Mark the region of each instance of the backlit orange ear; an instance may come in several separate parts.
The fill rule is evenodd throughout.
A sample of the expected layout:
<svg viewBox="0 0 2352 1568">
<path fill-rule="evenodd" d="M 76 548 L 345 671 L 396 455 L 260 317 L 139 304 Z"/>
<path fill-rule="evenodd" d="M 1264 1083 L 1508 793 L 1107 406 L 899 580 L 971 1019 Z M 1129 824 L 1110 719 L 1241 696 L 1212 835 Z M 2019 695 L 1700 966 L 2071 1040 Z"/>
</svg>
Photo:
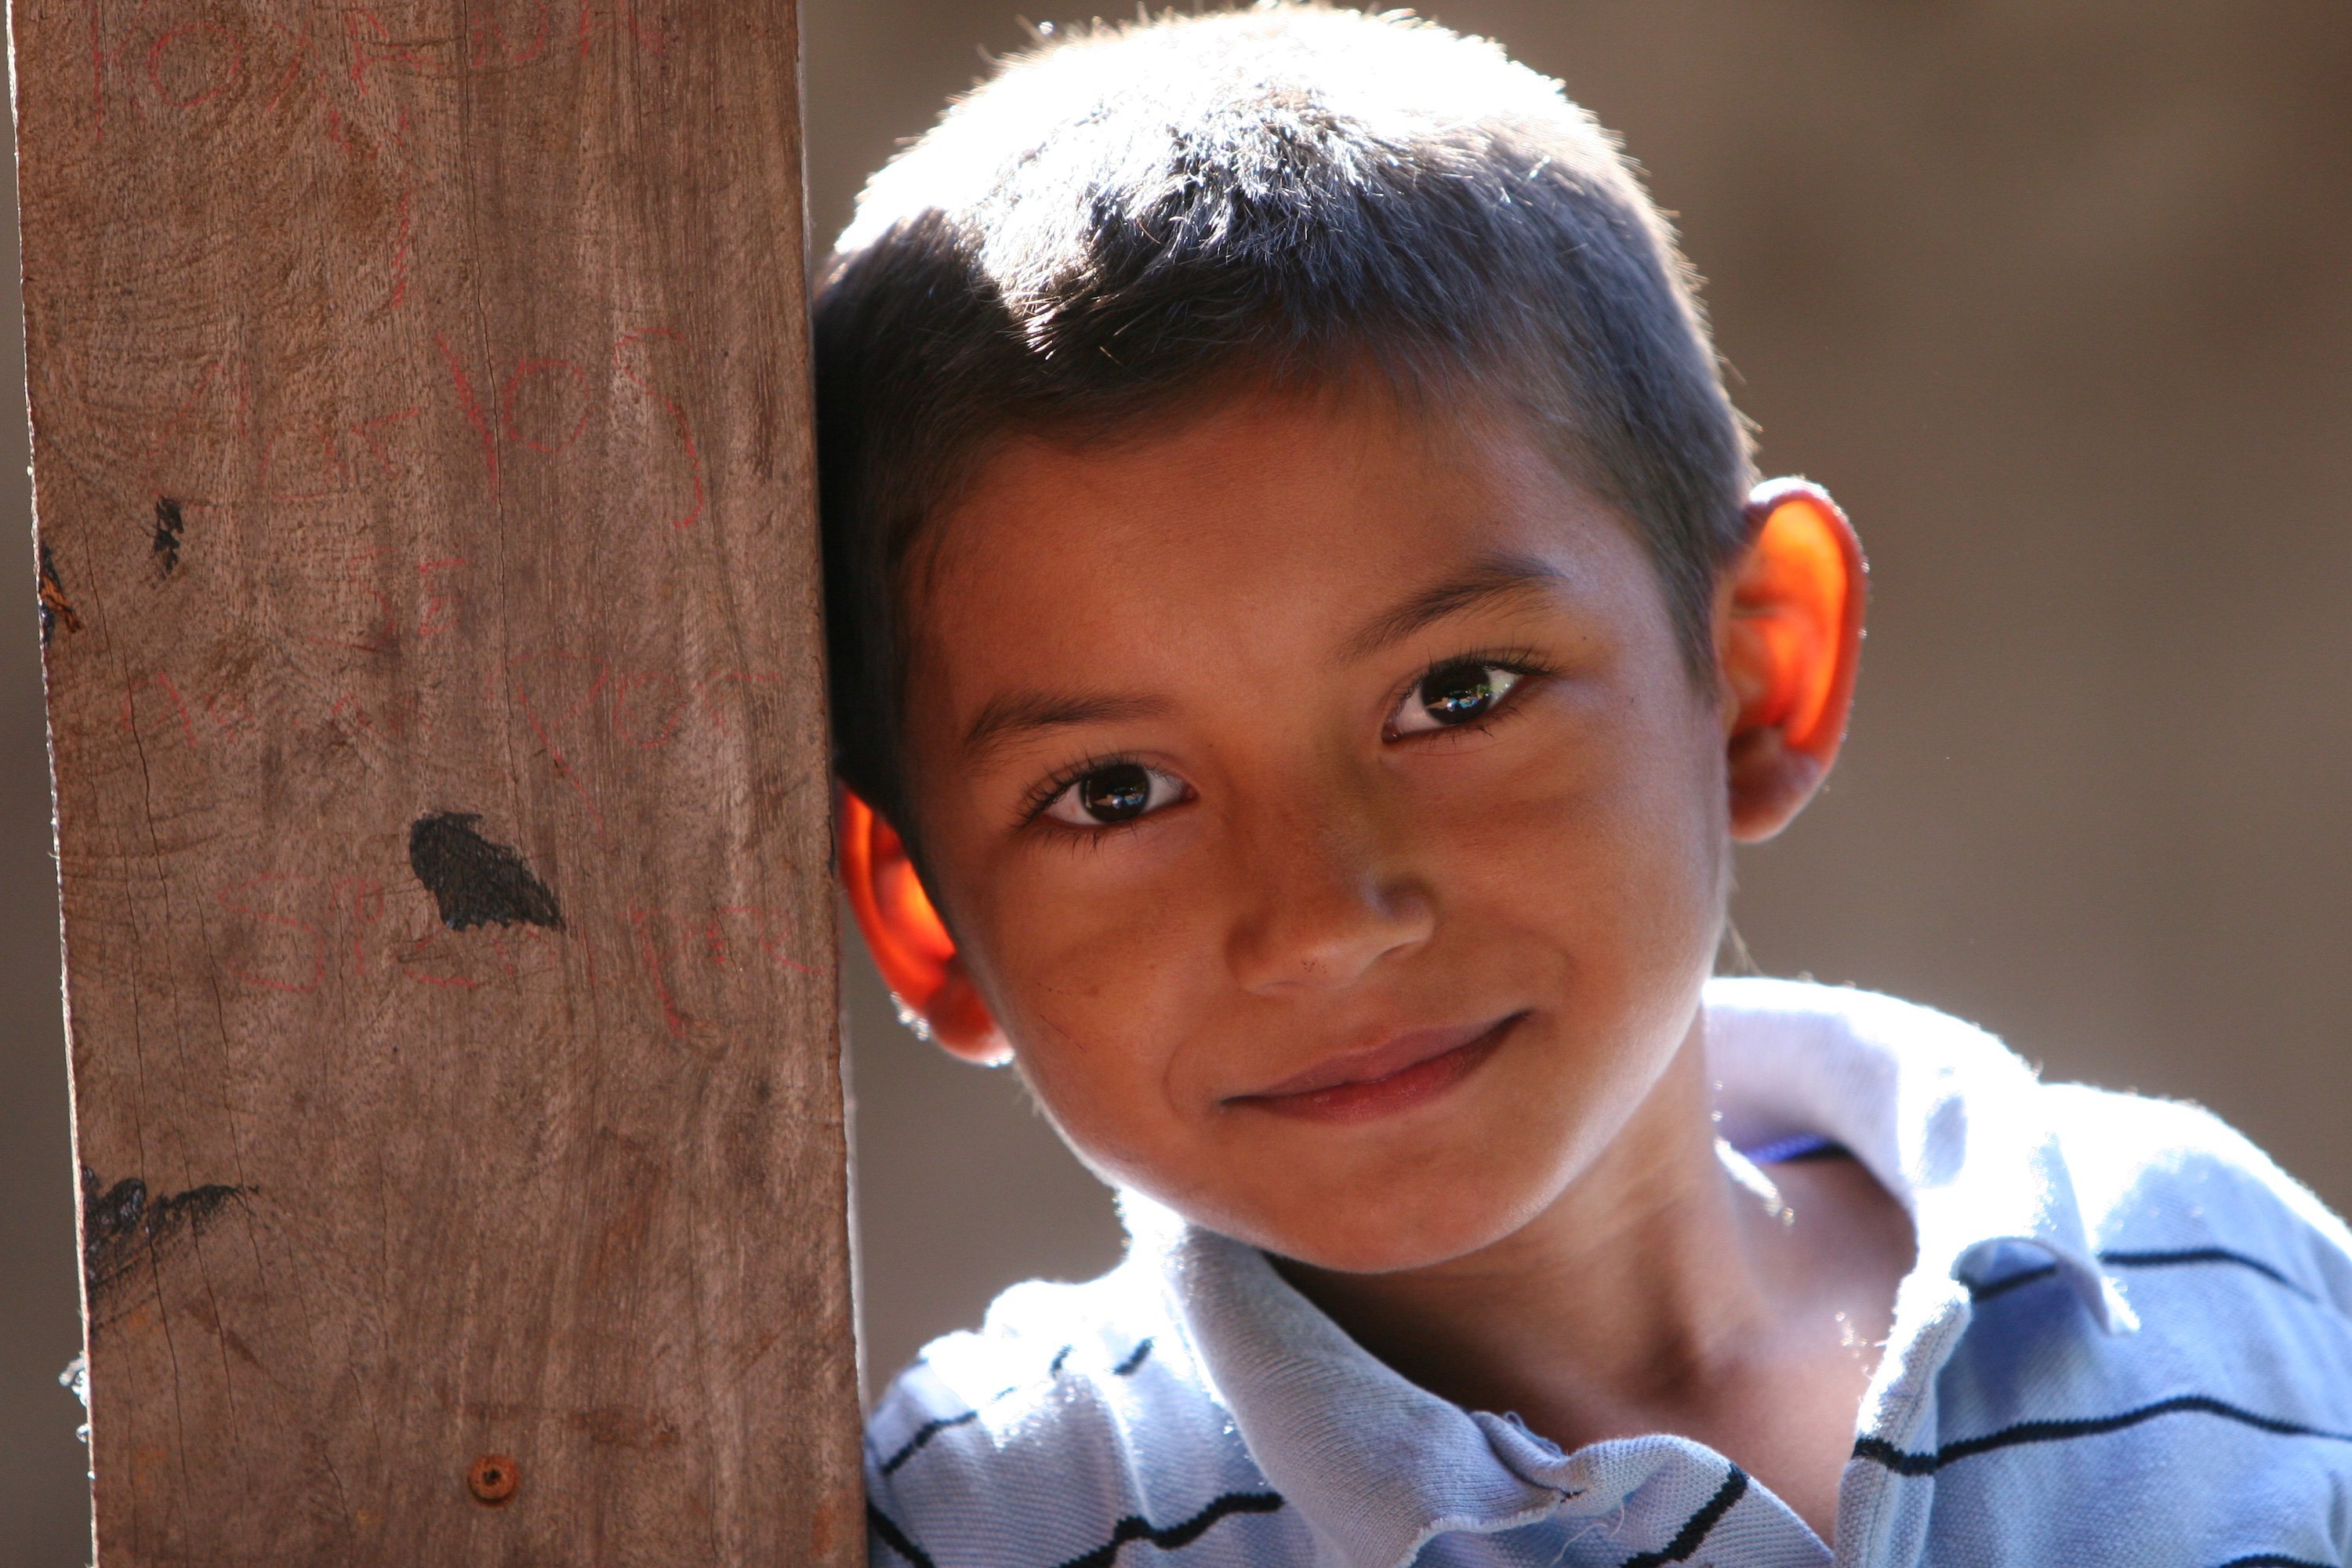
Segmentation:
<svg viewBox="0 0 2352 1568">
<path fill-rule="evenodd" d="M 843 789 L 837 813 L 840 873 L 853 912 L 882 978 L 903 1007 L 922 1020 L 933 1039 L 952 1055 L 984 1065 L 997 1065 L 1010 1058 L 1010 1049 L 971 980 L 897 831 L 853 792 Z"/>
<path fill-rule="evenodd" d="M 1717 650 L 1728 695 L 1725 716 L 1731 826 L 1736 838 L 1751 841 L 1770 837 L 1794 817 L 1825 777 L 1843 740 L 1864 628 L 1865 564 L 1853 529 L 1825 491 L 1801 479 L 1779 479 L 1759 486 L 1747 507 L 1752 543 L 1727 577 L 1717 617 Z"/>
</svg>

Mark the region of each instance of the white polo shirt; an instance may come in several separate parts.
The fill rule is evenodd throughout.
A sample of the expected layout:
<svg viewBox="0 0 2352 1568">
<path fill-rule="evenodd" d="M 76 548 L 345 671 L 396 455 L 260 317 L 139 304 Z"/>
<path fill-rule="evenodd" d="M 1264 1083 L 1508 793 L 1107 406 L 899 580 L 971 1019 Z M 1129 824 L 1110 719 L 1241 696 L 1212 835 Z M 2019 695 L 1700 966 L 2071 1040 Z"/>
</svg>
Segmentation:
<svg viewBox="0 0 2352 1568">
<path fill-rule="evenodd" d="M 2352 1552 L 2352 1232 L 2247 1142 L 2202 1110 L 2072 1086 L 2046 1086 L 1989 1035 L 1945 1016 L 1877 994 L 1786 982 L 1732 979 L 1706 989 L 1707 1041 L 1726 1141 L 1746 1150 L 1816 1133 L 1849 1149 L 1910 1212 L 1919 1242 L 1842 1483 L 1835 1557 L 1791 1510 L 1707 1447 L 1670 1434 L 1612 1440 L 1565 1453 L 1506 1414 L 1466 1410 L 1412 1384 L 1360 1348 L 1254 1250 L 1129 1195 L 1127 1261 L 1093 1283 L 1021 1285 L 998 1297 L 982 1331 L 937 1340 L 893 1384 L 871 1417 L 866 1446 L 872 1559 L 878 1568 L 1158 1568 L 1464 1565 L 1955 1568 L 2343 1568 Z"/>
</svg>

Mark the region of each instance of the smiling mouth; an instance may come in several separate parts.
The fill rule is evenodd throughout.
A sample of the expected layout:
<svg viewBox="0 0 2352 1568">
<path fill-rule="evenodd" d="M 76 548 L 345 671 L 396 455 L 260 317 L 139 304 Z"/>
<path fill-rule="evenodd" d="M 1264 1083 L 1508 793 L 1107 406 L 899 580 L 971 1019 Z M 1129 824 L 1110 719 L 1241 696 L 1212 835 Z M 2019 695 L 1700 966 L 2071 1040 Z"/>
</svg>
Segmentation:
<svg viewBox="0 0 2352 1568">
<path fill-rule="evenodd" d="M 1476 1070 L 1528 1014 L 1522 1011 L 1488 1025 L 1415 1031 L 1373 1048 L 1329 1058 L 1263 1090 L 1227 1099 L 1227 1106 L 1258 1110 L 1290 1118 L 1328 1122 L 1357 1122 L 1393 1114 L 1437 1097 Z"/>
</svg>

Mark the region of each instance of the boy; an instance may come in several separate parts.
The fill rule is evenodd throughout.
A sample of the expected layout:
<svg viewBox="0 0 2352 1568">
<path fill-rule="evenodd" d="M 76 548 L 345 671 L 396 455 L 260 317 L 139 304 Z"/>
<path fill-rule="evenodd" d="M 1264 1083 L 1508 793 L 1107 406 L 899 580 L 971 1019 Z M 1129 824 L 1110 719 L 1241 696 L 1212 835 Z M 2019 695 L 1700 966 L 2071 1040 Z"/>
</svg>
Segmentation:
<svg viewBox="0 0 2352 1568">
<path fill-rule="evenodd" d="M 919 1564 L 1434 1563 L 2337 1563 L 2352 1543 L 2352 1237 L 2317 1202 L 2203 1112 L 2037 1082 L 1992 1039 L 1887 997 L 1779 982 L 1708 982 L 1738 842 L 1777 832 L 1819 786 L 1842 739 L 1862 630 L 1860 552 L 1827 496 L 1797 481 L 1759 487 L 1673 240 L 1613 147 L 1580 110 L 1488 45 L 1402 18 L 1277 5 L 1092 33 L 1014 63 L 874 180 L 816 300 L 819 423 L 845 886 L 885 979 L 931 1038 L 968 1060 L 1013 1063 L 1078 1156 L 1122 1191 L 1130 1256 L 1091 1285 L 1020 1287 L 901 1374 L 871 1418 L 868 1472 L 875 1560 Z"/>
</svg>

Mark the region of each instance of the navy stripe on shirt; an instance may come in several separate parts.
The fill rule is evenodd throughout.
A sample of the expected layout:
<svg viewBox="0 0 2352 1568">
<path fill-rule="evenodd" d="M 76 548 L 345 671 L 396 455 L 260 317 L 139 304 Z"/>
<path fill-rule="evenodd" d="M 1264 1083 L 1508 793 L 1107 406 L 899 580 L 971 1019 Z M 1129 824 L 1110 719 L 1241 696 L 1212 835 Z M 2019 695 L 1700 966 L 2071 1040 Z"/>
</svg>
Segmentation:
<svg viewBox="0 0 2352 1568">
<path fill-rule="evenodd" d="M 2319 1298 L 2271 1264 L 2256 1258 L 2217 1246 L 2166 1250 L 2105 1250 L 2097 1255 L 2103 1263 L 2123 1268 L 2157 1268 L 2203 1265 L 2224 1265 L 2245 1268 L 2267 1279 L 2306 1301 L 2318 1302 Z M 1969 1285 L 1972 1299 L 1979 1303 L 2056 1275 L 2058 1266 L 2047 1263 L 1988 1283 Z"/>
<path fill-rule="evenodd" d="M 1698 1549 L 1714 1528 L 1747 1491 L 1750 1479 L 1736 1465 L 1731 1467 L 1724 1483 L 1708 1501 L 1694 1513 L 1662 1551 L 1642 1553 L 1628 1559 L 1622 1568 L 1661 1568 L 1664 1564 L 1685 1561 Z"/>
<path fill-rule="evenodd" d="M 1907 1452 L 1879 1437 L 1866 1436 L 1857 1440 L 1853 1457 L 1874 1462 L 1897 1474 L 1912 1476 L 1930 1475 L 1947 1465 L 1979 1454 L 2018 1445 L 2071 1440 L 2115 1432 L 2172 1414 L 2208 1414 L 2276 1435 L 2352 1443 L 2351 1436 L 2265 1416 L 2206 1395 L 2188 1394 L 2107 1416 L 2028 1421 L 1946 1446 L 1932 1453 Z"/>
<path fill-rule="evenodd" d="M 1109 1542 L 1092 1552 L 1066 1561 L 1058 1568 L 1109 1568 L 1121 1546 L 1131 1541 L 1144 1540 L 1163 1550 L 1173 1550 L 1189 1544 L 1221 1520 L 1231 1515 L 1272 1512 L 1284 1507 L 1284 1500 L 1273 1491 L 1229 1492 L 1212 1500 L 1190 1518 L 1169 1527 L 1154 1528 L 1139 1516 L 1130 1515 L 1118 1521 Z"/>
<path fill-rule="evenodd" d="M 870 1528 L 882 1542 L 914 1568 L 936 1568 L 932 1560 L 916 1545 L 902 1529 L 869 1500 L 866 1510 Z"/>
<path fill-rule="evenodd" d="M 970 1423 L 980 1416 L 984 1407 L 978 1406 L 953 1415 L 933 1418 L 923 1423 L 880 1467 L 883 1475 L 892 1475 L 941 1432 Z M 1153 1340 L 1147 1336 L 1139 1342 L 1123 1360 L 1111 1369 L 1114 1376 L 1131 1376 L 1144 1363 L 1153 1349 Z M 1066 1343 L 1055 1353 L 1047 1369 L 1046 1382 L 1057 1378 L 1075 1346 Z M 1025 1385 L 1018 1384 L 1003 1390 L 987 1402 L 990 1406 L 1020 1392 Z"/>
</svg>

